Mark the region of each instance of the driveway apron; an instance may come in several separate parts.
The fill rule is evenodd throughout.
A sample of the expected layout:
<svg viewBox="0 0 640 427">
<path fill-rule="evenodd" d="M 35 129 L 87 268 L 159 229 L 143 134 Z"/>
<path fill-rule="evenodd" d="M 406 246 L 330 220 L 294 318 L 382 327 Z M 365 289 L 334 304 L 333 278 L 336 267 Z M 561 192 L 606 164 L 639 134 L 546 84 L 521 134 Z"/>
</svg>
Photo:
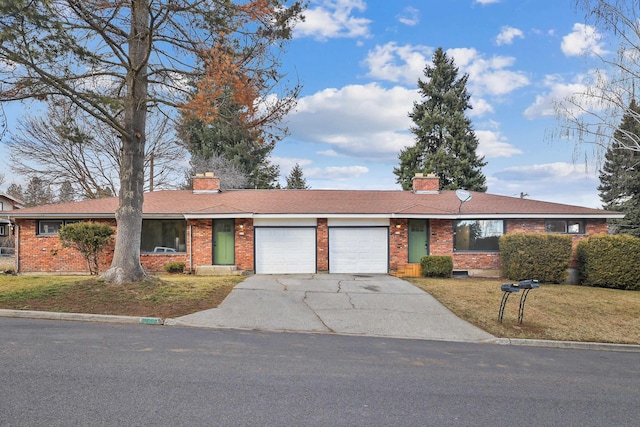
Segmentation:
<svg viewBox="0 0 640 427">
<path fill-rule="evenodd" d="M 203 311 L 170 320 L 169 324 L 204 327 L 278 331 L 324 333 L 418 339 L 475 342 L 487 342 L 493 340 L 493 336 L 460 319 L 426 292 L 401 279 L 387 275 L 365 274 L 306 274 L 302 275 L 254 275 L 237 285 L 218 308 Z"/>
</svg>

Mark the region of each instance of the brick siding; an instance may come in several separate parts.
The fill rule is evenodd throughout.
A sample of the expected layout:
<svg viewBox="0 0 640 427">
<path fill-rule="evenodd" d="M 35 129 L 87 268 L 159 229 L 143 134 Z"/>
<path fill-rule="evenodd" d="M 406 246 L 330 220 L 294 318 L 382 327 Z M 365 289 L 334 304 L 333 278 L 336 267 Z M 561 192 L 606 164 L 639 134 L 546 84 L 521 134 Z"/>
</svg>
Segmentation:
<svg viewBox="0 0 640 427">
<path fill-rule="evenodd" d="M 329 272 L 329 250 L 328 233 L 329 235 L 328 226 L 328 220 L 325 218 L 319 218 L 317 221 L 317 272 Z"/>
<path fill-rule="evenodd" d="M 43 272 L 66 273 L 89 273 L 86 262 L 76 250 L 62 247 L 58 236 L 45 236 L 37 234 L 37 220 L 18 219 L 20 241 L 17 253 L 20 272 L 37 273 Z M 141 263 L 146 270 L 152 272 L 163 271 L 166 264 L 173 261 L 185 262 L 187 271 L 199 265 L 212 265 L 212 247 L 213 219 L 196 219 L 187 221 L 187 251 L 192 249 L 193 253 L 161 254 L 141 254 Z M 429 242 L 430 254 L 452 256 L 455 270 L 500 270 L 501 266 L 499 252 L 472 252 L 454 253 L 452 220 L 430 219 L 429 224 Z M 235 219 L 235 263 L 238 270 L 254 271 L 255 266 L 254 251 L 254 231 L 253 220 L 249 218 Z M 404 268 L 408 262 L 408 219 L 390 219 L 389 236 L 389 272 L 395 272 Z M 318 218 L 317 223 L 317 272 L 326 272 L 329 268 L 329 248 L 327 218 Z M 545 229 L 544 219 L 508 219 L 506 223 L 506 233 L 543 233 Z M 586 235 L 571 235 L 575 247 L 579 240 L 588 236 L 607 233 L 607 226 L 605 218 L 586 221 Z M 113 246 L 106 249 L 101 259 L 100 270 L 105 271 L 109 266 L 113 257 Z M 98 222 L 107 223 L 115 229 L 115 220 L 95 220 Z"/>
</svg>

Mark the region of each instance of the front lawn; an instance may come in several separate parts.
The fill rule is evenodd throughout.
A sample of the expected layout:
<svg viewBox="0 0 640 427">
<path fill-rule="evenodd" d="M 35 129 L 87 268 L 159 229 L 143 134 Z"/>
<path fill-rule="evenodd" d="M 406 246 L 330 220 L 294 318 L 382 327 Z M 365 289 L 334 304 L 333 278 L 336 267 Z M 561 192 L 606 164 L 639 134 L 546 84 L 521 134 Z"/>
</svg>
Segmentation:
<svg viewBox="0 0 640 427">
<path fill-rule="evenodd" d="M 211 308 L 217 307 L 231 291 L 235 285 L 243 280 L 242 276 L 161 275 L 159 279 L 124 285 L 109 285 L 94 278 L 62 276 L 18 276 L 0 275 L 0 308 L 8 309 L 31 310 L 78 313 L 123 315 L 149 317 L 172 318 Z"/>
<path fill-rule="evenodd" d="M 498 314 L 502 297 L 501 284 L 511 282 L 498 279 L 442 279 L 421 278 L 408 280 L 432 295 L 460 317 L 497 337 L 630 344 L 640 344 L 640 292 L 567 285 L 541 284 L 540 288 L 531 290 L 526 300 L 524 311 L 524 322 L 518 325 L 518 309 L 522 291 L 509 296 L 504 315 L 502 324 L 498 322 Z"/>
</svg>

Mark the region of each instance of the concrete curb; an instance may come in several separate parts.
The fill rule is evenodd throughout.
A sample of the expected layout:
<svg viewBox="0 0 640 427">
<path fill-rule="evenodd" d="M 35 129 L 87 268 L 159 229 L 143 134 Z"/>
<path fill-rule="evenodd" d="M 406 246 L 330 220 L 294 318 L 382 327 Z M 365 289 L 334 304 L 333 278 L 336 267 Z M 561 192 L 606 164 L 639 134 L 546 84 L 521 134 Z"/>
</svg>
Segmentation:
<svg viewBox="0 0 640 427">
<path fill-rule="evenodd" d="M 25 318 L 49 320 L 80 321 L 92 322 L 113 323 L 141 324 L 158 325 L 164 325 L 164 320 L 160 318 L 111 315 L 54 312 L 0 309 L 0 317 Z"/>
<path fill-rule="evenodd" d="M 567 349 L 593 350 L 610 351 L 636 352 L 640 352 L 640 345 L 621 344 L 588 342 L 562 341 L 527 339 L 496 338 L 492 343 L 499 345 L 527 346 L 536 347 L 558 348 Z"/>
<path fill-rule="evenodd" d="M 144 317 L 109 315 L 70 313 L 0 309 L 0 317 L 41 319 L 45 320 L 78 321 L 110 323 L 142 324 L 187 327 L 199 327 L 186 324 L 176 319 L 169 318 L 165 319 L 152 317 Z M 588 342 L 562 341 L 527 339 L 497 338 L 478 342 L 480 344 L 486 344 L 539 347 L 567 349 L 634 352 L 640 353 L 640 345 L 634 345 Z M 214 328 L 218 329 L 228 329 L 226 328 Z M 286 331 L 293 333 L 297 331 Z"/>
</svg>

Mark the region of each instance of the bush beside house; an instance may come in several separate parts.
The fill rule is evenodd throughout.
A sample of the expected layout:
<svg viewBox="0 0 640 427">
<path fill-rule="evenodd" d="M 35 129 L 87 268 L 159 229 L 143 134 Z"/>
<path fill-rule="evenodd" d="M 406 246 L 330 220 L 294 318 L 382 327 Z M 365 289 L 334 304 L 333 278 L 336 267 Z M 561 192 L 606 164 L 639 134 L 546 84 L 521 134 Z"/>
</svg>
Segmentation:
<svg viewBox="0 0 640 427">
<path fill-rule="evenodd" d="M 453 270 L 453 259 L 449 256 L 437 256 L 431 255 L 422 257 L 420 261 L 421 265 L 421 274 L 425 277 L 437 277 L 448 278 L 452 276 Z"/>
<path fill-rule="evenodd" d="M 589 237 L 580 241 L 577 247 L 577 254 L 581 283 L 586 286 L 593 286 L 618 289 L 640 290 L 640 242 L 640 238 L 624 235 L 601 235 Z"/>
<path fill-rule="evenodd" d="M 502 273 L 504 277 L 513 280 L 535 279 L 545 283 L 563 283 L 567 278 L 567 272 L 570 265 L 572 250 L 572 237 L 564 235 L 515 233 L 501 236 L 499 243 L 502 265 Z"/>
<path fill-rule="evenodd" d="M 89 222 L 79 222 L 75 223 L 71 223 L 60 228 L 59 235 L 61 246 L 76 249 L 86 261 L 91 275 L 97 275 L 99 271 L 99 263 L 101 254 L 112 241 L 112 235 L 116 232 L 109 225 L 101 223 Z"/>
</svg>

